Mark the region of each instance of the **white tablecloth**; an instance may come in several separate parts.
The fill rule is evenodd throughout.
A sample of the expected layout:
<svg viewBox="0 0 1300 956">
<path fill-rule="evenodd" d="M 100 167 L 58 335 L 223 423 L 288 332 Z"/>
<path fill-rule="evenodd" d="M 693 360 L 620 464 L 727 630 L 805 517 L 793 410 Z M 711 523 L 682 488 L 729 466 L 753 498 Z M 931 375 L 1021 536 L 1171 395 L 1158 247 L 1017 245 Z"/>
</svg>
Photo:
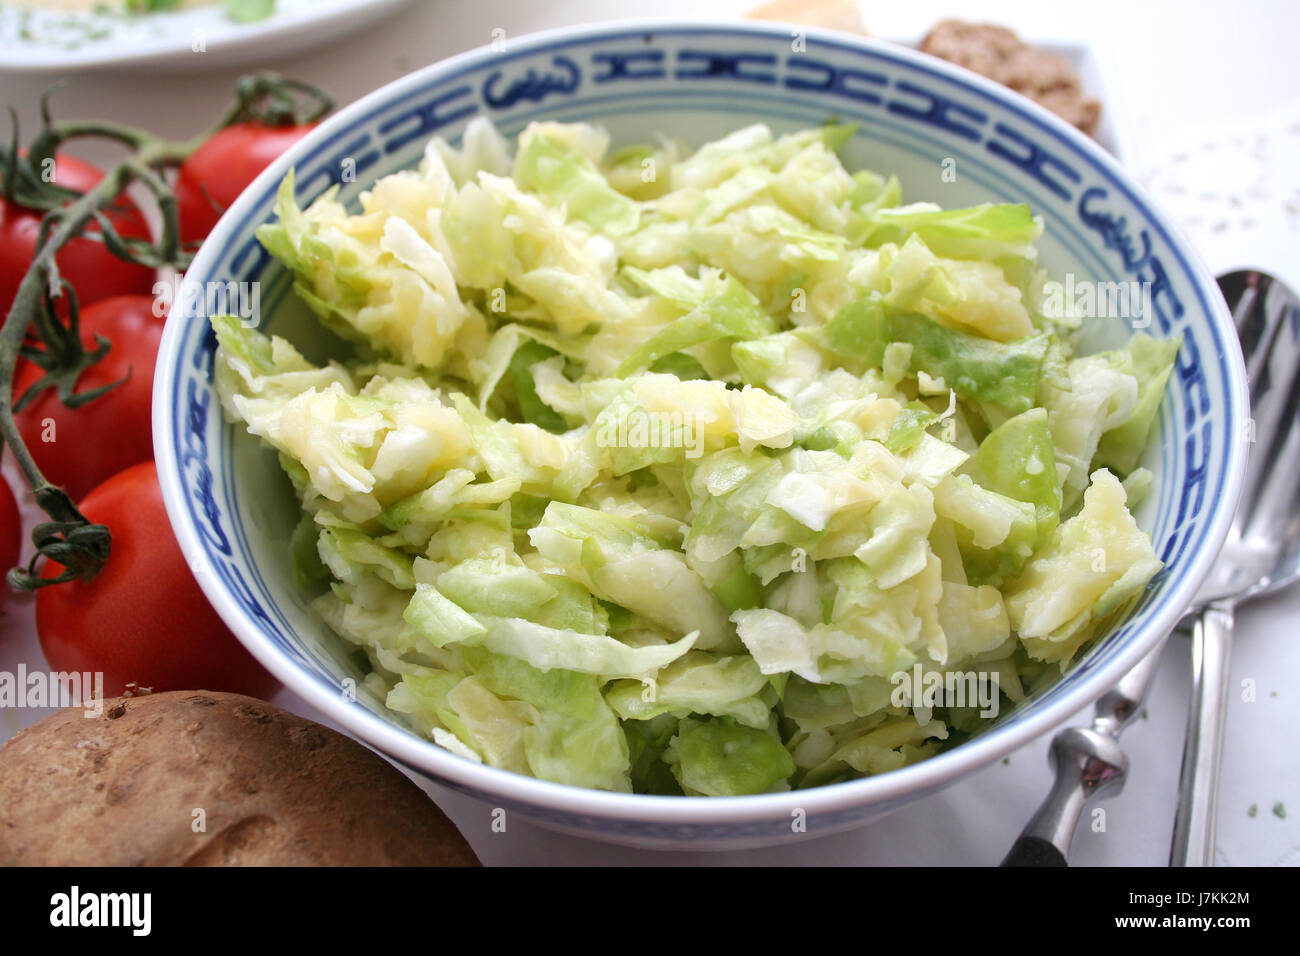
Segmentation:
<svg viewBox="0 0 1300 956">
<path fill-rule="evenodd" d="M 1300 128 L 1300 78 L 1288 40 L 1300 33 L 1300 5 L 1242 0 L 1212 14 L 1182 3 L 1099 0 L 1086 6 L 988 0 L 980 8 L 980 18 L 1012 26 L 1027 37 L 1088 42 L 1104 63 L 1108 103 L 1122 124 L 1130 161 L 1192 232 L 1212 269 L 1252 263 L 1274 269 L 1300 288 L 1300 245 L 1296 230 L 1297 171 L 1286 135 Z M 805 838 L 783 847 L 736 853 L 668 853 L 612 847 L 556 834 L 512 818 L 505 835 L 491 832 L 490 808 L 445 791 L 437 795 L 486 864 L 990 864 L 999 860 L 1049 787 L 1045 740 L 1040 740 L 959 784 L 850 834 L 825 839 Z M 1300 864 L 1300 753 L 1290 733 L 1300 722 L 1300 645 L 1293 630 L 1300 621 L 1300 591 L 1247 607 L 1239 614 L 1220 806 L 1219 862 L 1223 864 Z M 419 66 L 491 40 L 497 27 L 511 36 L 570 23 L 646 15 L 644 3 L 583 0 L 529 4 L 504 0 L 415 0 L 410 9 L 337 45 L 268 64 L 281 72 L 323 84 L 344 103 Z M 1081 825 L 1072 859 L 1080 865 L 1160 865 L 1167 857 L 1189 684 L 1188 642 L 1176 636 L 1168 646 L 1143 719 L 1135 722 L 1123 739 L 1133 769 L 1124 794 L 1105 802 L 1104 832 Z M 108 117 L 174 135 L 191 134 L 225 104 L 235 71 L 159 76 L 146 74 L 82 78 L 55 98 L 59 115 Z M 942 15 L 964 16 L 966 4 L 864 4 L 865 24 L 877 36 L 918 37 Z M 18 596 L 0 622 L 0 671 L 45 666 L 34 633 L 31 598 Z M 26 131 L 36 127 L 36 101 L 49 80 L 0 75 L 0 100 L 17 105 Z M 1245 195 L 1260 174 L 1268 188 L 1254 228 L 1241 215 L 1219 229 L 1214 209 L 1233 192 Z M 1193 171 L 1200 192 L 1177 191 L 1179 155 L 1211 140 L 1227 157 Z M 659 0 L 655 16 L 728 16 L 744 11 L 751 3 Z M 0 740 L 46 715 L 41 710 L 0 710 Z M 315 717 L 301 701 L 282 691 L 276 702 Z M 1245 681 L 1257 686 L 1253 703 L 1242 700 Z M 1272 811 L 1276 803 L 1293 808 L 1285 820 Z M 1265 129 L 1274 137 L 1262 148 L 1254 138 Z"/>
</svg>

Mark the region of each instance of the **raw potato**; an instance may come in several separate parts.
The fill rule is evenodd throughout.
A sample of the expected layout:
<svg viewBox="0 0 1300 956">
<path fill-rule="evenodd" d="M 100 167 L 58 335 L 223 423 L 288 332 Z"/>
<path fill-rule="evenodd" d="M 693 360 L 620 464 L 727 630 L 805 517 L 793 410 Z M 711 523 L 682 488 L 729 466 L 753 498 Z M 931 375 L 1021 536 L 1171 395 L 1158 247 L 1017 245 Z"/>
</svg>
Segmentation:
<svg viewBox="0 0 1300 956">
<path fill-rule="evenodd" d="M 374 753 L 341 734 L 252 697 L 218 692 L 190 691 L 108 700 L 99 717 L 87 717 L 81 708 L 69 708 L 20 733 L 0 749 L 0 865 L 478 865 L 473 852 L 453 825 L 416 785 Z M 201 810 L 206 832 L 195 831 Z"/>
</svg>

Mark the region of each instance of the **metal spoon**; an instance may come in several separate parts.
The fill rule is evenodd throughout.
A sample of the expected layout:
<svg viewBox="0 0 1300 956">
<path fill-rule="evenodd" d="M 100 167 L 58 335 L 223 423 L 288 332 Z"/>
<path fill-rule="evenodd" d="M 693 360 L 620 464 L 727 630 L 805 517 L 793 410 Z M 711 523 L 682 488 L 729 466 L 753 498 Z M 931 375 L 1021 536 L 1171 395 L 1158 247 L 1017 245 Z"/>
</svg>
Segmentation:
<svg viewBox="0 0 1300 956">
<path fill-rule="evenodd" d="M 1116 795 L 1123 789 L 1128 767 L 1128 757 L 1118 743 L 1118 736 L 1139 712 L 1151 680 L 1158 668 L 1165 639 L 1119 682 L 1116 687 L 1097 702 L 1092 727 L 1068 727 L 1054 735 L 1049 753 L 1054 773 L 1053 786 L 1048 796 L 1024 828 L 1001 866 L 1066 866 L 1074 832 L 1086 806 L 1095 798 L 1103 794 Z"/>
<path fill-rule="evenodd" d="M 1280 282 L 1263 273 L 1248 271 L 1221 276 L 1219 283 L 1235 320 L 1246 358 L 1251 397 L 1255 443 L 1242 500 L 1229 540 L 1189 614 L 1200 614 L 1193 632 L 1194 685 L 1175 834 L 1175 857 L 1191 843 L 1198 860 L 1213 852 L 1214 803 L 1217 789 L 1233 603 L 1291 582 L 1300 570 L 1300 518 L 1295 507 L 1300 496 L 1300 407 L 1300 381 L 1296 380 L 1300 347 L 1300 317 L 1295 296 Z M 1068 728 L 1054 736 L 1050 753 L 1054 771 L 1054 786 L 1003 862 L 1004 866 L 1064 866 L 1080 815 L 1093 797 L 1121 792 L 1129 760 L 1117 742 L 1119 734 L 1139 711 L 1166 642 L 1162 642 L 1109 693 L 1098 701 L 1091 728 Z M 1277 467 L 1270 473 L 1265 466 L 1271 451 L 1277 451 Z M 1265 548 L 1257 539 L 1264 532 L 1273 548 Z"/>
<path fill-rule="evenodd" d="M 1212 866 L 1214 861 L 1217 799 L 1235 605 L 1279 589 L 1300 578 L 1300 300 L 1283 283 L 1263 273 L 1247 271 L 1222 276 L 1219 283 L 1229 301 L 1245 355 L 1250 389 L 1254 437 L 1241 503 L 1218 561 L 1198 594 L 1197 604 L 1205 606 L 1194 626 L 1192 640 L 1193 688 L 1179 787 L 1179 800 L 1170 859 L 1171 866 Z"/>
</svg>

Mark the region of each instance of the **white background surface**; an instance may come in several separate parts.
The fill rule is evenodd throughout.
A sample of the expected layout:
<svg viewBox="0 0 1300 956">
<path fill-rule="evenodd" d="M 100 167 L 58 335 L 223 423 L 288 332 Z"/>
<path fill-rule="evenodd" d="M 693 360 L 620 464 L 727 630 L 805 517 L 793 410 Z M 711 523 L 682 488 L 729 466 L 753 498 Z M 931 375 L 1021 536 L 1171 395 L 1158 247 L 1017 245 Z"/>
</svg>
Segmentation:
<svg viewBox="0 0 1300 956">
<path fill-rule="evenodd" d="M 1096 0 L 1086 5 L 984 0 L 978 18 L 1011 26 L 1027 38 L 1086 41 L 1105 64 L 1106 103 L 1123 126 L 1129 161 L 1148 178 L 1164 169 L 1171 143 L 1200 143 L 1219 129 L 1250 132 L 1281 116 L 1300 116 L 1300 78 L 1292 42 L 1300 32 L 1300 4 L 1243 0 L 1228 4 Z M 1050 785 L 1044 739 L 950 788 L 860 830 L 826 839 L 804 836 L 783 847 L 736 853 L 669 853 L 613 847 L 554 834 L 511 817 L 505 834 L 491 832 L 491 808 L 439 790 L 438 801 L 456 821 L 486 864 L 996 864 Z M 1300 723 L 1300 591 L 1243 609 L 1239 616 L 1220 807 L 1219 863 L 1293 866 L 1300 863 L 1300 753 L 1293 736 Z M 265 66 L 330 88 L 343 104 L 413 69 L 491 40 L 494 27 L 512 35 L 593 20 L 654 16 L 709 17 L 737 15 L 752 5 L 744 0 L 657 0 L 653 3 L 572 1 L 539 3 L 502 0 L 414 0 L 406 10 L 331 47 L 278 58 Z M 1133 765 L 1126 790 L 1105 804 L 1104 833 L 1081 824 L 1072 856 L 1075 865 L 1160 865 L 1166 862 L 1190 679 L 1187 640 L 1176 635 L 1168 646 L 1143 720 L 1135 721 L 1122 740 Z M 59 116 L 110 118 L 178 136 L 191 134 L 220 112 L 237 72 L 199 68 L 183 72 L 80 75 L 54 101 Z M 1295 216 L 1264 216 L 1266 229 L 1235 239 L 1179 210 L 1214 270 L 1255 260 L 1300 285 L 1300 249 Z M 863 4 L 865 26 L 880 37 L 917 38 L 942 16 L 969 14 L 969 5 L 952 2 L 887 4 Z M 0 627 L 0 670 L 45 667 L 33 631 L 31 598 L 12 597 Z M 0 103 L 16 105 L 27 135 L 35 128 L 37 99 L 50 79 L 0 73 Z M 40 710 L 0 710 L 0 741 L 45 715 Z M 1300 186 L 1300 171 L 1293 164 L 1278 171 L 1288 196 Z M 1237 169 L 1232 159 L 1214 166 L 1216 175 L 1232 181 Z M 276 702 L 309 715 L 305 705 L 283 692 Z M 1255 702 L 1242 701 L 1244 681 L 1254 681 Z M 1292 812 L 1286 820 L 1271 811 L 1280 801 Z"/>
</svg>

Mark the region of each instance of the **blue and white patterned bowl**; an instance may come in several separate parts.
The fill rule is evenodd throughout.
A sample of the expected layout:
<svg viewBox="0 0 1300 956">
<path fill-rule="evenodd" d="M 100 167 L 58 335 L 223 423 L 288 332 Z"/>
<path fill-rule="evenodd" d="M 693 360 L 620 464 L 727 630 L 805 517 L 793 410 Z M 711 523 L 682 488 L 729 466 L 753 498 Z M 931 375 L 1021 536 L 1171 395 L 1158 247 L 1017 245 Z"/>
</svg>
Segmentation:
<svg viewBox="0 0 1300 956">
<path fill-rule="evenodd" d="M 195 259 L 187 278 L 199 282 L 260 282 L 262 323 L 309 349 L 315 326 L 290 291 L 290 276 L 257 245 L 255 228 L 272 219 L 276 186 L 292 165 L 302 205 L 338 183 L 342 200 L 352 203 L 373 179 L 416 163 L 429 136 L 457 137 L 471 118 L 485 114 L 510 136 L 533 120 L 592 121 L 607 126 L 617 144 L 643 141 L 659 130 L 696 143 L 760 120 L 783 132 L 835 118 L 860 124 L 845 153 L 849 165 L 899 174 L 907 198 L 955 206 L 984 201 L 1027 201 L 1046 222 L 1041 261 L 1058 276 L 1152 283 L 1155 334 L 1184 336 L 1181 354 L 1159 417 L 1159 435 L 1145 462 L 1156 473 L 1156 489 L 1138 512 L 1166 566 L 1118 630 L 1097 644 L 1050 689 L 1002 718 L 991 730 L 924 763 L 876 777 L 800 792 L 737 798 L 695 799 L 604 793 L 541 781 L 469 762 L 416 735 L 362 689 L 357 664 L 291 584 L 285 545 L 297 515 L 292 494 L 273 457 L 222 419 L 212 383 L 213 335 L 196 308 L 177 305 L 166 324 L 155 385 L 155 450 L 170 519 L 206 594 L 238 637 L 286 685 L 363 740 L 421 774 L 545 825 L 626 844 L 730 848 L 775 843 L 801 830 L 814 835 L 849 827 L 935 790 L 1054 728 L 1105 692 L 1174 626 L 1220 549 L 1238 495 L 1248 404 L 1236 334 L 1210 274 L 1110 157 L 1079 133 L 1014 93 L 934 59 L 884 43 L 807 30 L 805 48 L 788 28 L 753 24 L 675 24 L 658 22 L 563 29 L 452 58 L 391 84 L 336 114 L 262 174 L 229 210 Z M 1128 330 L 1117 320 L 1095 323 L 1088 336 L 1098 345 L 1122 341 Z"/>
</svg>

